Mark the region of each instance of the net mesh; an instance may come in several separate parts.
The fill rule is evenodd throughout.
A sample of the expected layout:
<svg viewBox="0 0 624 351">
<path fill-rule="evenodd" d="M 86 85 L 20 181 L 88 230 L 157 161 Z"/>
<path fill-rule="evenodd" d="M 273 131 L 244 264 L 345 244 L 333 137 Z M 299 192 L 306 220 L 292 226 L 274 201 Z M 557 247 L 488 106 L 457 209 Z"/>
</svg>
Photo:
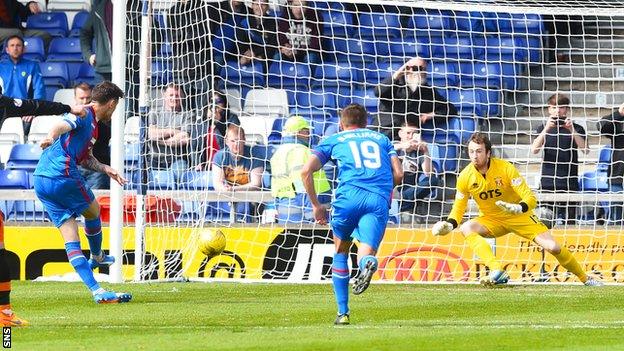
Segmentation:
<svg viewBox="0 0 624 351">
<path fill-rule="evenodd" d="M 131 189 L 147 186 L 144 279 L 191 277 L 219 277 L 257 279 L 328 280 L 333 250 L 330 233 L 307 220 L 308 213 L 301 202 L 287 209 L 270 194 L 277 161 L 270 162 L 275 150 L 292 140 L 282 133 L 287 118 L 298 114 L 311 124 L 311 145 L 338 131 L 339 110 L 350 103 L 360 103 L 370 112 L 370 127 L 388 133 L 394 140 L 420 152 L 408 152 L 403 164 L 410 177 L 395 194 L 387 234 L 378 254 L 383 265 L 375 279 L 394 281 L 472 281 L 485 271 L 482 262 L 472 254 L 459 233 L 434 239 L 427 228 L 450 212 L 457 174 L 468 163 L 463 145 L 474 131 L 485 131 L 492 139 L 494 154 L 513 162 L 545 205 L 554 211 L 555 237 L 570 248 L 586 269 L 609 281 L 621 281 L 622 247 L 619 231 L 622 224 L 622 207 L 617 195 L 602 193 L 621 190 L 622 169 L 609 166 L 618 153 L 619 122 L 597 126 L 599 119 L 614 112 L 623 101 L 624 8 L 619 1 L 474 1 L 356 2 L 292 1 L 281 3 L 191 0 L 183 2 L 152 1 L 148 11 L 149 53 L 149 77 L 140 83 L 138 62 L 130 67 L 130 89 L 146 83 L 149 112 L 141 119 L 137 105 L 125 128 L 125 163 Z M 498 257 L 502 259 L 513 279 L 531 281 L 572 281 L 553 259 L 532 242 L 510 235 L 491 241 Z M 436 91 L 431 98 L 409 103 L 400 95 L 410 84 L 397 88 L 391 77 L 417 55 L 425 60 L 426 84 Z M 547 101 L 555 92 L 569 96 L 569 109 L 556 113 L 572 118 L 576 132 L 587 144 L 588 153 L 558 124 L 547 131 L 544 145 L 531 146 L 551 114 Z M 208 260 L 199 253 L 198 233 L 219 228 L 226 234 L 227 245 L 223 255 Z M 231 122 L 244 128 L 246 142 L 239 158 L 218 153 L 230 144 L 225 132 Z M 140 39 L 140 20 L 129 20 L 129 42 L 136 46 Z M 127 225 L 134 221 L 136 198 L 129 196 L 124 200 Z M 124 233 L 125 263 L 132 263 L 133 236 Z M 401 123 L 408 119 L 420 127 L 402 141 Z M 334 164 L 323 167 L 333 190 L 338 183 Z M 137 6 L 128 16 L 137 19 L 141 14 Z M 466 217 L 478 215 L 472 205 Z M 412 139 L 423 142 L 415 148 Z"/>
</svg>

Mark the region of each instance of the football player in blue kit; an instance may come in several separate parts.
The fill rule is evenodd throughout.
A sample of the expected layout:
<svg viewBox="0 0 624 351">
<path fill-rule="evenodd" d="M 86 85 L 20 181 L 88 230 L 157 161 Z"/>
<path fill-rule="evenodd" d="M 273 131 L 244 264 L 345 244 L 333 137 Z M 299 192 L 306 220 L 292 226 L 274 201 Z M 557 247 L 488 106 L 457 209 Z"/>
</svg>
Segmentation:
<svg viewBox="0 0 624 351">
<path fill-rule="evenodd" d="M 98 135 L 98 121 L 109 122 L 120 98 L 123 98 L 123 91 L 111 82 L 102 82 L 92 90 L 92 105 L 88 106 L 78 115 L 67 114 L 51 128 L 46 138 L 41 141 L 40 145 L 44 150 L 34 173 L 34 186 L 36 195 L 43 204 L 51 220 L 60 231 L 63 237 L 68 258 L 70 263 L 91 292 L 96 303 L 115 303 L 131 301 L 132 296 L 127 293 L 119 293 L 103 290 L 95 279 L 91 269 L 112 264 L 115 260 L 114 256 L 105 255 L 101 248 L 102 236 L 99 205 L 78 169 L 78 165 L 100 172 L 106 173 L 109 177 L 122 185 L 127 182 L 116 170 L 97 161 L 92 153 L 92 147 Z M 87 260 L 81 250 L 76 217 L 81 215 L 85 217 L 85 230 L 91 253 L 91 259 Z"/>
<path fill-rule="evenodd" d="M 317 223 L 327 224 L 327 211 L 318 200 L 314 186 L 313 173 L 322 168 L 325 163 L 331 160 L 338 166 L 338 186 L 335 192 L 335 199 L 332 204 L 332 217 L 330 223 L 336 250 L 332 267 L 332 279 L 339 312 L 334 324 L 341 325 L 350 324 L 348 301 L 348 287 L 350 275 L 348 264 L 349 251 L 353 238 L 358 241 L 358 259 L 359 271 L 353 283 L 353 293 L 357 295 L 365 291 L 378 267 L 378 263 L 375 255 L 383 237 L 388 219 L 393 187 L 401 183 L 403 176 L 402 165 L 390 140 L 383 134 L 366 129 L 368 114 L 363 106 L 356 104 L 350 104 L 341 111 L 340 124 L 341 132 L 333 135 L 322 141 L 313 151 L 313 155 L 304 166 L 302 170 L 303 182 L 313 207 L 313 212 Z"/>
</svg>

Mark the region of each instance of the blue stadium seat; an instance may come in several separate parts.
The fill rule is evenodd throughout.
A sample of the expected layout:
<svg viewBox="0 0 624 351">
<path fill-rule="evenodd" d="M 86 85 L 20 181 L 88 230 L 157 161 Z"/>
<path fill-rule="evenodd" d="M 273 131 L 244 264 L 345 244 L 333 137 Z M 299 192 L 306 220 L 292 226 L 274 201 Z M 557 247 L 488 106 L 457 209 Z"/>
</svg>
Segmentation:
<svg viewBox="0 0 624 351">
<path fill-rule="evenodd" d="M 268 79 L 268 86 L 283 89 L 304 89 L 310 86 L 311 69 L 309 65 L 304 63 L 295 63 L 287 61 L 276 61 L 269 66 Z"/>
<path fill-rule="evenodd" d="M 10 169 L 32 171 L 34 171 L 41 156 L 42 151 L 39 145 L 33 144 L 18 144 L 13 146 L 7 162 L 6 168 Z"/>
<path fill-rule="evenodd" d="M 183 173 L 179 187 L 186 190 L 213 190 L 212 173 L 209 171 L 188 171 Z"/>
<path fill-rule="evenodd" d="M 607 171 L 596 170 L 594 171 L 590 171 L 583 173 L 579 181 L 580 190 L 587 192 L 605 192 L 609 191 L 608 176 Z"/>
<path fill-rule="evenodd" d="M 520 85 L 520 78 L 524 77 L 523 70 L 523 64 L 505 63 L 500 64 L 501 69 L 502 79 L 503 88 L 510 90 L 515 90 L 519 89 Z"/>
<path fill-rule="evenodd" d="M 612 149 L 610 145 L 606 145 L 600 150 L 597 168 L 598 171 L 607 171 L 608 168 L 611 163 L 612 153 Z"/>
<path fill-rule="evenodd" d="M 169 58 L 173 56 L 173 48 L 171 43 L 167 41 L 166 41 L 161 44 L 159 49 L 158 52 L 158 57 L 164 59 Z"/>
<path fill-rule="evenodd" d="M 83 62 L 82 52 L 81 50 L 80 39 L 75 37 L 69 38 L 54 38 L 50 43 L 48 52 L 47 61 L 79 62 Z"/>
<path fill-rule="evenodd" d="M 479 37 L 463 36 L 458 37 L 445 37 L 443 45 L 432 45 L 432 56 L 449 59 L 460 60 L 464 60 L 483 59 L 485 55 L 485 39 Z"/>
<path fill-rule="evenodd" d="M 458 141 L 457 143 L 463 144 L 469 139 L 472 134 L 476 131 L 478 123 L 475 118 L 469 117 L 462 117 L 460 118 L 452 118 L 450 121 L 449 132 L 453 133 L 457 135 Z"/>
<path fill-rule="evenodd" d="M 404 41 L 392 42 L 389 43 L 389 55 L 392 60 L 399 59 L 404 59 L 406 60 L 417 56 L 426 58 L 430 56 L 430 50 L 428 45 L 424 43 L 419 43 L 417 37 L 409 37 L 402 40 Z"/>
<path fill-rule="evenodd" d="M 70 81 L 68 68 L 66 62 L 43 62 L 39 64 L 41 72 L 46 88 L 48 87 L 67 88 L 69 85 L 69 81 Z"/>
<path fill-rule="evenodd" d="M 494 35 L 486 37 L 486 58 L 488 61 L 505 62 L 511 63 L 514 62 L 526 62 L 528 58 L 528 51 L 519 46 L 515 38 L 511 36 L 505 36 Z"/>
<path fill-rule="evenodd" d="M 499 116 L 502 109 L 501 105 L 503 101 L 501 91 L 494 89 L 482 89 L 476 88 L 475 90 L 479 91 L 480 96 L 482 112 L 478 115 L 488 117 Z"/>
<path fill-rule="evenodd" d="M 474 12 L 456 11 L 455 14 L 455 26 L 458 32 L 472 33 L 484 31 L 484 17 L 482 13 L 478 12 Z"/>
<path fill-rule="evenodd" d="M 221 76 L 226 82 L 226 88 L 232 88 L 244 86 L 249 88 L 255 86 L 265 86 L 265 80 L 262 66 L 258 61 L 248 65 L 241 65 L 236 61 L 227 61 L 226 66 L 221 69 Z"/>
<path fill-rule="evenodd" d="M 348 62 L 330 62 L 317 66 L 314 76 L 315 81 L 312 86 L 318 87 L 321 86 L 326 89 L 329 87 L 340 87 L 349 88 L 355 82 L 362 81 L 362 70 L 354 66 Z"/>
<path fill-rule="evenodd" d="M 457 63 L 440 61 L 432 61 L 427 65 L 428 75 L 428 79 L 431 85 L 437 87 L 447 87 L 458 86 L 460 82 L 459 75 L 459 67 Z"/>
<path fill-rule="evenodd" d="M 354 31 L 353 20 L 353 16 L 351 13 L 344 11 L 333 9 L 322 14 L 323 30 L 323 35 L 330 37 L 350 37 Z"/>
<path fill-rule="evenodd" d="M 378 39 L 389 38 L 397 38 L 401 37 L 401 23 L 399 15 L 394 13 L 385 13 L 374 12 L 370 13 L 361 13 L 358 18 L 359 20 L 359 27 L 360 37 L 365 38 L 374 38 Z"/>
<path fill-rule="evenodd" d="M 282 135 L 282 127 L 285 119 L 283 118 L 276 118 L 273 123 L 273 124 L 271 132 L 268 137 L 268 143 L 271 144 L 275 144 L 277 145 L 281 143 Z"/>
<path fill-rule="evenodd" d="M 71 37 L 78 37 L 80 36 L 80 32 L 82 28 L 87 20 L 89 16 L 89 12 L 87 11 L 79 11 L 74 17 L 69 35 Z"/>
<path fill-rule="evenodd" d="M 345 61 L 357 65 L 364 65 L 365 62 L 373 62 L 376 58 L 375 54 L 376 50 L 374 41 L 365 41 L 353 38 L 329 38 L 327 42 L 328 46 L 328 50 L 325 54 L 327 61 Z"/>
<path fill-rule="evenodd" d="M 163 86 L 173 81 L 173 75 L 170 61 L 156 60 L 151 62 L 151 76 L 153 84 L 159 86 Z"/>
<path fill-rule="evenodd" d="M 382 62 L 374 62 L 368 65 L 365 70 L 365 81 L 367 85 L 373 87 L 378 85 L 385 79 L 389 77 L 405 63 L 403 62 L 380 61 Z"/>
<path fill-rule="evenodd" d="M 503 85 L 503 80 L 500 63 L 469 62 L 470 63 L 461 63 L 460 68 L 461 73 L 460 80 L 462 87 L 487 87 L 500 89 Z"/>
<path fill-rule="evenodd" d="M 176 188 L 176 184 L 175 177 L 173 172 L 169 170 L 151 170 L 149 174 L 148 187 L 149 189 L 164 190 L 171 190 Z"/>
<path fill-rule="evenodd" d="M 38 37 L 26 37 L 24 39 L 25 51 L 23 57 L 26 59 L 32 60 L 40 62 L 45 60 L 46 55 L 45 54 L 44 43 L 42 39 Z"/>
<path fill-rule="evenodd" d="M 460 116 L 466 116 L 470 117 L 476 115 L 483 116 L 482 112 L 484 108 L 480 105 L 482 104 L 481 97 L 479 90 L 473 89 L 464 89 L 460 90 L 456 89 L 449 89 L 448 96 L 448 101 L 454 104 L 457 109 Z"/>
<path fill-rule="evenodd" d="M 434 162 L 438 164 L 437 167 L 443 171 L 441 172 L 450 172 L 452 173 L 458 171 L 459 161 L 459 146 L 456 144 L 435 144 L 430 144 L 430 154 Z"/>
<path fill-rule="evenodd" d="M 324 90 L 320 89 L 314 89 L 304 92 L 298 92 L 296 95 L 297 108 L 302 109 L 309 108 L 330 109 L 335 109 L 337 106 L 337 96 L 333 94 L 328 93 Z"/>
<path fill-rule="evenodd" d="M 85 82 L 91 85 L 94 85 L 95 81 L 95 74 L 94 67 L 87 63 L 82 63 L 79 68 L 77 75 L 74 80 L 75 83 L 84 82 Z"/>
<path fill-rule="evenodd" d="M 426 9 L 417 11 L 412 18 L 410 18 L 408 25 L 409 28 L 432 31 L 433 34 L 437 31 L 441 32 L 452 29 L 452 24 L 450 19 L 452 18 L 452 14 L 446 11 L 435 10 L 431 9 Z"/>
<path fill-rule="evenodd" d="M 499 13 L 484 13 L 485 21 L 485 27 L 488 32 L 513 33 L 516 34 L 544 34 L 545 30 L 544 24 L 540 15 L 536 14 L 521 14 Z"/>
<path fill-rule="evenodd" d="M 211 221 L 222 222 L 230 222 L 231 211 L 231 207 L 230 203 L 226 202 L 214 202 L 216 203 L 211 203 L 206 213 L 206 219 Z M 242 203 L 236 203 L 235 217 L 235 221 L 238 222 L 249 223 L 253 221 L 253 217 L 251 214 L 251 208 L 250 203 L 244 202 Z"/>
<path fill-rule="evenodd" d="M 368 89 L 364 90 L 358 89 L 359 90 L 354 90 L 350 99 L 348 98 L 343 99 L 341 107 L 345 106 L 352 103 L 356 103 L 365 106 L 369 113 L 375 113 L 378 111 L 379 99 L 375 96 L 374 89 Z"/>
<path fill-rule="evenodd" d="M 10 170 L 0 170 L 0 189 L 30 189 L 29 173 L 24 170 Z"/>
<path fill-rule="evenodd" d="M 46 212 L 42 203 L 38 200 L 30 201 L 15 201 L 14 205 L 12 209 L 8 215 L 8 220 L 13 221 L 31 222 L 38 221 L 49 221 L 49 218 Z"/>
<path fill-rule="evenodd" d="M 44 12 L 32 15 L 27 18 L 27 29 L 37 29 L 46 31 L 53 36 L 58 37 L 63 37 L 67 36 L 68 30 L 68 22 L 66 14 L 63 12 Z"/>
<path fill-rule="evenodd" d="M 519 35 L 515 37 L 516 42 L 518 46 L 522 51 L 527 53 L 529 63 L 541 63 L 542 53 L 542 37 L 538 35 L 532 35 Z"/>
</svg>

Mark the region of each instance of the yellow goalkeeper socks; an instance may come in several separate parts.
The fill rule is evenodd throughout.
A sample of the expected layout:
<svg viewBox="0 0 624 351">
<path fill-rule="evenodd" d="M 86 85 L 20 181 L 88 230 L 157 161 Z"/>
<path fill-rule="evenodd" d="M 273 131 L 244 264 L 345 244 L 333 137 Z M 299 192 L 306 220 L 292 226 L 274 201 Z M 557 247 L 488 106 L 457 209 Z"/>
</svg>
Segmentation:
<svg viewBox="0 0 624 351">
<path fill-rule="evenodd" d="M 587 275 L 578 262 L 571 253 L 565 246 L 562 246 L 559 254 L 554 255 L 555 257 L 563 267 L 574 274 L 584 283 L 587 281 L 588 277 Z"/>
<path fill-rule="evenodd" d="M 482 237 L 478 233 L 473 232 L 466 236 L 465 240 L 471 248 L 476 255 L 488 266 L 490 270 L 502 270 L 502 264 L 498 261 L 493 253 L 491 248 L 488 242 Z"/>
</svg>

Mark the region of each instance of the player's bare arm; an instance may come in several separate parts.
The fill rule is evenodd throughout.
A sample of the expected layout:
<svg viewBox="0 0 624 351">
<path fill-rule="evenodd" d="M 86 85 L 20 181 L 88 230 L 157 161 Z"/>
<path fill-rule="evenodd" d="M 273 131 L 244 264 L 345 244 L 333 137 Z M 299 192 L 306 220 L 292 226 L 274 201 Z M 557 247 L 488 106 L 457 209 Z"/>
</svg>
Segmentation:
<svg viewBox="0 0 624 351">
<path fill-rule="evenodd" d="M 121 185 L 127 184 L 127 180 L 120 175 L 119 172 L 111 167 L 100 162 L 94 157 L 91 151 L 90 151 L 88 156 L 81 164 L 82 167 L 98 172 L 107 174 L 110 178 L 114 180 Z"/>
<path fill-rule="evenodd" d="M 54 142 L 59 136 L 72 130 L 72 128 L 67 122 L 63 121 L 59 121 L 54 125 L 52 127 L 45 138 L 40 142 L 40 148 L 45 149 L 54 143 Z"/>
<path fill-rule="evenodd" d="M 315 220 L 320 224 L 327 224 L 327 211 L 325 207 L 321 205 L 318 199 L 314 186 L 313 176 L 314 172 L 320 170 L 322 166 L 320 160 L 313 154 L 304 165 L 301 172 L 302 180 L 303 184 L 313 208 L 313 212 Z"/>
<path fill-rule="evenodd" d="M 403 169 L 401 161 L 398 156 L 393 156 L 391 159 L 392 168 L 392 172 L 393 176 L 394 186 L 398 186 L 398 185 L 402 184 L 404 175 L 403 173 Z"/>
</svg>

